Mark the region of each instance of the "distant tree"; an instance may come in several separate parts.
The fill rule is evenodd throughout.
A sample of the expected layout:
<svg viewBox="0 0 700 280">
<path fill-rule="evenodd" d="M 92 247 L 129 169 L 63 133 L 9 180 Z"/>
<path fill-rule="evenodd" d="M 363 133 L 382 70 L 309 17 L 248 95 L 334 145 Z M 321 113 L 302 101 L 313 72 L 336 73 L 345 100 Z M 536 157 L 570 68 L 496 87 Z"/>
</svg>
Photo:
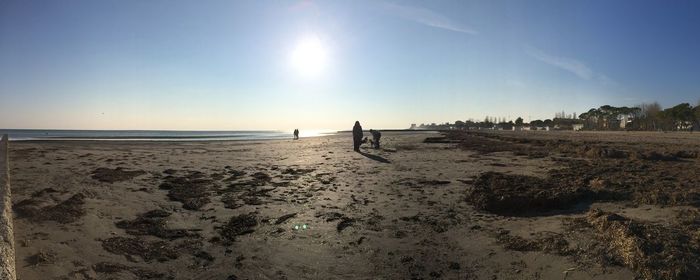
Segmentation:
<svg viewBox="0 0 700 280">
<path fill-rule="evenodd" d="M 698 101 L 698 103 L 693 109 L 693 113 L 695 120 L 695 127 L 696 129 L 700 129 L 700 101 Z"/>
<path fill-rule="evenodd" d="M 523 119 L 520 117 L 518 117 L 515 121 L 515 125 L 518 126 L 522 126 L 523 124 Z"/>
<path fill-rule="evenodd" d="M 583 113 L 579 115 L 579 119 L 583 120 L 584 122 L 584 127 L 588 129 L 598 129 L 599 127 L 599 119 L 601 115 L 601 114 L 599 110 L 594 108 L 592 108 L 587 112 Z"/>
<path fill-rule="evenodd" d="M 639 113 L 641 109 L 637 107 L 617 107 L 609 105 L 603 105 L 596 109 L 594 108 L 590 109 L 589 111 L 578 116 L 578 118 L 584 121 L 584 126 L 589 129 L 619 129 L 618 121 L 623 121 L 632 118 Z"/>
<path fill-rule="evenodd" d="M 505 118 L 501 118 L 497 124 L 498 127 L 503 130 L 512 130 L 512 122 L 508 123 L 509 122 L 506 122 Z"/>
<path fill-rule="evenodd" d="M 579 119 L 584 120 L 588 118 L 589 116 L 589 112 L 591 111 L 584 113 L 583 113 L 578 116 Z"/>
<path fill-rule="evenodd" d="M 661 122 L 661 115 L 662 107 L 656 102 L 651 103 L 643 103 L 636 106 L 639 110 L 635 113 L 634 128 L 642 130 L 657 130 Z"/>
<path fill-rule="evenodd" d="M 577 119 L 578 118 L 571 118 L 571 116 L 568 118 L 556 118 L 552 120 L 551 119 L 551 124 L 550 126 L 554 127 L 558 127 L 558 129 L 566 130 L 570 130 L 573 129 L 573 125 L 576 124 L 580 124 L 584 123 L 582 121 Z"/>
<path fill-rule="evenodd" d="M 675 130 L 673 123 L 674 123 L 672 113 L 670 109 L 671 108 L 668 108 L 661 111 L 656 114 L 656 121 L 655 125 L 656 129 L 660 129 L 665 131 L 670 130 Z"/>
<path fill-rule="evenodd" d="M 670 108 L 664 110 L 664 113 L 667 118 L 669 118 L 673 126 L 670 128 L 673 130 L 679 129 L 684 130 L 689 129 L 694 119 L 694 113 L 692 108 L 689 103 L 682 103 Z"/>
<path fill-rule="evenodd" d="M 465 122 L 458 120 L 456 122 L 455 120 L 454 126 L 458 129 L 464 129 L 465 125 L 466 125 Z"/>
</svg>

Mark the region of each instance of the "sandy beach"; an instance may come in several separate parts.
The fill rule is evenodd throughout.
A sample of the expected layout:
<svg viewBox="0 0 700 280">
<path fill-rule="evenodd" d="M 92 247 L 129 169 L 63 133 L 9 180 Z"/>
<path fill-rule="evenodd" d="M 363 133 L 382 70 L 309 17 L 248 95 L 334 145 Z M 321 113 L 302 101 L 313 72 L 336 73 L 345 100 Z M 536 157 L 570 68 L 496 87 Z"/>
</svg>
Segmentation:
<svg viewBox="0 0 700 280">
<path fill-rule="evenodd" d="M 679 280 L 696 270 L 700 222 L 697 207 L 700 200 L 699 164 L 700 134 L 678 133 L 586 132 L 509 132 L 440 134 L 435 132 L 384 132 L 382 149 L 362 148 L 362 153 L 352 152 L 351 136 L 347 133 L 297 140 L 187 142 L 49 141 L 19 141 L 11 143 L 11 172 L 18 279 L 500 279 L 651 279 L 669 274 Z M 648 243 L 666 250 L 646 251 Z M 640 229 L 627 232 L 619 225 Z"/>
</svg>

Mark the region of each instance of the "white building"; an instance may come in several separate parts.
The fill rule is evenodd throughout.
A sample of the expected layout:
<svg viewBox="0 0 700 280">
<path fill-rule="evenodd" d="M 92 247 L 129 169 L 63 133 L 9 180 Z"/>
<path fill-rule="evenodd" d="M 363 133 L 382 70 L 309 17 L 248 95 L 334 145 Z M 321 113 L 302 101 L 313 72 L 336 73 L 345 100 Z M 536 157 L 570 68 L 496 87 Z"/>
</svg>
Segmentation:
<svg viewBox="0 0 700 280">
<path fill-rule="evenodd" d="M 634 116 L 630 114 L 620 114 L 622 115 L 618 115 L 617 120 L 621 121 L 619 125 L 621 129 L 623 129 L 633 121 Z"/>
</svg>

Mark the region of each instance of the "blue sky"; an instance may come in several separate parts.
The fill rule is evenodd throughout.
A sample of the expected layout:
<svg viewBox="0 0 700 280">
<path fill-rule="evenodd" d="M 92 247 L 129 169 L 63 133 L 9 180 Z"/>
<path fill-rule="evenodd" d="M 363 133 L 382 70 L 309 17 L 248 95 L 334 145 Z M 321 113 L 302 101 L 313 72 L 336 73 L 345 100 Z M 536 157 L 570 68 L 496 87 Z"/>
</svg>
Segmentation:
<svg viewBox="0 0 700 280">
<path fill-rule="evenodd" d="M 365 127 L 403 128 L 412 123 L 481 119 L 485 116 L 528 119 L 551 118 L 557 111 L 580 112 L 605 104 L 628 105 L 656 101 L 667 107 L 682 102 L 696 103 L 700 98 L 700 3 L 696 1 L 235 1 L 73 1 L 0 1 L 0 128 L 137 129 L 288 129 L 293 128 L 346 129 L 359 119 Z M 315 77 L 300 75 L 299 67 L 289 61 L 300 41 L 310 36 L 320 41 L 327 61 Z"/>
</svg>

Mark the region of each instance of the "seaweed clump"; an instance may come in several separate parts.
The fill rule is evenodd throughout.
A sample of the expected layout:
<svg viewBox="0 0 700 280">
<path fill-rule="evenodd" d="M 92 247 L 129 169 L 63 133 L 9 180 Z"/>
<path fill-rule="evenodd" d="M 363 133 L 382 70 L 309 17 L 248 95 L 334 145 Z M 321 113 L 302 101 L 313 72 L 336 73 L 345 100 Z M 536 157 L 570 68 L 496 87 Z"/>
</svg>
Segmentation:
<svg viewBox="0 0 700 280">
<path fill-rule="evenodd" d="M 113 169 L 101 167 L 96 169 L 92 172 L 92 178 L 101 182 L 112 183 L 122 181 L 129 180 L 135 177 L 146 174 L 146 172 L 142 170 L 134 170 L 132 171 L 126 170 L 120 167 Z"/>
<path fill-rule="evenodd" d="M 238 236 L 251 233 L 255 231 L 255 227 L 259 224 L 253 212 L 248 214 L 243 214 L 231 217 L 229 221 L 225 225 L 218 230 L 222 238 L 230 242 L 235 241 Z"/>
<path fill-rule="evenodd" d="M 149 242 L 139 238 L 113 237 L 102 241 L 102 246 L 105 250 L 114 254 L 126 255 L 129 259 L 133 256 L 140 256 L 144 261 L 149 262 L 152 260 L 156 260 L 162 262 L 178 258 L 179 254 L 175 249 L 169 246 L 167 242 L 161 241 Z"/>
<path fill-rule="evenodd" d="M 168 190 L 168 197 L 174 201 L 178 201 L 183 203 L 183 208 L 190 210 L 197 210 L 210 202 L 209 193 L 209 186 L 214 183 L 211 179 L 205 178 L 204 173 L 195 171 L 183 176 L 179 176 L 170 175 L 166 177 L 164 182 L 158 187 L 161 189 Z"/>
<path fill-rule="evenodd" d="M 586 198 L 588 192 L 584 189 L 573 186 L 557 186 L 548 180 L 531 176 L 517 175 L 511 175 L 495 172 L 487 172 L 478 177 L 474 184 L 474 189 L 467 195 L 466 200 L 472 203 L 476 209 L 483 210 L 498 214 L 511 215 L 526 215 L 530 213 L 570 208 L 580 201 Z"/>
<path fill-rule="evenodd" d="M 40 222 L 43 221 L 55 221 L 64 224 L 75 222 L 81 217 L 85 215 L 86 211 L 83 207 L 85 203 L 85 195 L 81 193 L 78 193 L 54 205 L 45 205 L 47 204 L 46 200 L 38 197 L 34 197 L 20 201 L 13 206 L 14 211 L 21 217 L 26 217 L 34 221 Z"/>
<path fill-rule="evenodd" d="M 700 275 L 700 248 L 697 241 L 686 233 L 676 228 L 670 228 L 655 224 L 637 221 L 612 213 L 604 212 L 596 209 L 588 212 L 586 220 L 595 230 L 599 239 L 605 244 L 611 257 L 634 270 L 644 279 L 690 279 Z"/>
<path fill-rule="evenodd" d="M 142 214 L 133 220 L 120 221 L 116 223 L 117 228 L 125 229 L 128 234 L 135 235 L 150 235 L 165 239 L 170 239 L 170 240 L 193 235 L 184 229 L 171 229 L 167 228 L 165 219 L 172 214 L 162 210 L 153 210 Z"/>
</svg>

